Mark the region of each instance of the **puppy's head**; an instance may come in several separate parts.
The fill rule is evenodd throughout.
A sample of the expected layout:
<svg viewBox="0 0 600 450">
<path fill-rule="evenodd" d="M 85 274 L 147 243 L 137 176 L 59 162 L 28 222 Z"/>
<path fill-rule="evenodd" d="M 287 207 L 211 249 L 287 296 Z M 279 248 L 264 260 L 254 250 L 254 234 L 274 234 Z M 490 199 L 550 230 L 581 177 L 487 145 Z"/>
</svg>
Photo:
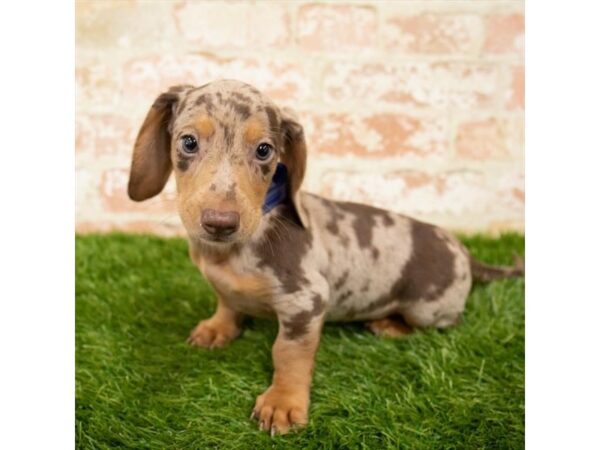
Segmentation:
<svg viewBox="0 0 600 450">
<path fill-rule="evenodd" d="M 306 148 L 303 129 L 290 111 L 279 108 L 252 86 L 232 80 L 221 80 L 196 88 L 192 86 L 176 86 L 156 99 L 146 117 L 135 142 L 128 189 L 130 198 L 137 201 L 148 199 L 160 193 L 173 170 L 176 178 L 178 210 L 191 241 L 220 248 L 227 248 L 245 241 L 255 232 L 260 224 L 264 199 L 278 162 L 286 164 L 289 175 L 289 194 L 302 223 L 306 224 L 305 214 L 299 202 L 299 190 L 306 168 Z"/>
</svg>

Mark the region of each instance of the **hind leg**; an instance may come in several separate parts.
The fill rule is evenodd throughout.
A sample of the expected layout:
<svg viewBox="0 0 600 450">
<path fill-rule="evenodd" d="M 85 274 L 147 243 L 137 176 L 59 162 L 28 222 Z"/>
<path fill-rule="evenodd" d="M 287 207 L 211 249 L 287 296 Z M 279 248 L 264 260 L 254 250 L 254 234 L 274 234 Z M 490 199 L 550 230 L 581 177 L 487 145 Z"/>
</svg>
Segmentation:
<svg viewBox="0 0 600 450">
<path fill-rule="evenodd" d="M 414 331 L 412 327 L 407 324 L 401 316 L 397 315 L 394 315 L 381 319 L 370 321 L 366 323 L 367 328 L 376 335 L 386 337 L 391 337 L 395 338 L 407 336 Z"/>
<path fill-rule="evenodd" d="M 401 312 L 408 325 L 419 328 L 432 327 L 442 329 L 458 325 L 461 321 L 468 293 L 468 286 L 456 286 L 455 289 L 450 289 L 437 299 L 433 300 L 421 300 L 405 307 Z"/>
</svg>

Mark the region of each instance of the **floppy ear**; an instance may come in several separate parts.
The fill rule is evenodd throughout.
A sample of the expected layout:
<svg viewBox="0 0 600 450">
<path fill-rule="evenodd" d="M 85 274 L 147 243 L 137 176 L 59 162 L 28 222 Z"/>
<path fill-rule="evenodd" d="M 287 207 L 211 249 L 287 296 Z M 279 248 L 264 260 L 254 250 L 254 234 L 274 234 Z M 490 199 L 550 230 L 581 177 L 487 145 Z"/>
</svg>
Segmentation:
<svg viewBox="0 0 600 450">
<path fill-rule="evenodd" d="M 174 110 L 179 100 L 179 94 L 185 87 L 177 86 L 160 95 L 155 101 L 147 114 L 136 139 L 133 153 L 128 186 L 128 194 L 131 199 L 137 201 L 143 201 L 160 193 L 164 187 L 172 170 L 172 163 L 170 158 L 171 132 L 170 128 Z"/>
<path fill-rule="evenodd" d="M 281 110 L 282 116 L 281 127 L 283 135 L 284 147 L 284 151 L 281 157 L 281 162 L 287 166 L 289 177 L 290 196 L 302 225 L 307 229 L 309 224 L 307 214 L 301 203 L 300 196 L 300 189 L 306 170 L 307 151 L 303 127 L 299 122 L 295 113 L 290 108 L 284 108 Z"/>
</svg>

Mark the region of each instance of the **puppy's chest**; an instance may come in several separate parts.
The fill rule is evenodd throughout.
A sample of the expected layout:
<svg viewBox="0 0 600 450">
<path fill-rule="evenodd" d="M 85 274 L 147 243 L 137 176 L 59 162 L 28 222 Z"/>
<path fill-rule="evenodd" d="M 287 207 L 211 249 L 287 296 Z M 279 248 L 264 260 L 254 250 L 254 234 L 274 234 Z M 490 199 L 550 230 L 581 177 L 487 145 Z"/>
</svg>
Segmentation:
<svg viewBox="0 0 600 450">
<path fill-rule="evenodd" d="M 266 276 L 256 272 L 251 272 L 247 271 L 233 263 L 228 262 L 217 264 L 204 262 L 199 265 L 202 272 L 223 300 L 233 309 L 239 312 L 253 316 L 260 317 L 274 317 L 274 312 L 272 306 L 273 291 L 272 286 L 272 281 Z"/>
</svg>

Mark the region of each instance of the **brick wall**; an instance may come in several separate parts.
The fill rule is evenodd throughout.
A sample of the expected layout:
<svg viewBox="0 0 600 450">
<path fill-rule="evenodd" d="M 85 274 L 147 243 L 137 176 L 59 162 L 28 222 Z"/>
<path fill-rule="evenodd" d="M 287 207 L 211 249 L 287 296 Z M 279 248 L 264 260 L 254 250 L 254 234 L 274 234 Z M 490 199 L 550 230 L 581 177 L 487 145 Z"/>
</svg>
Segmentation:
<svg viewBox="0 0 600 450">
<path fill-rule="evenodd" d="M 78 2 L 76 6 L 76 225 L 79 232 L 114 229 L 172 234 L 182 233 L 174 202 L 173 179 L 161 196 L 139 205 L 127 200 L 126 187 L 132 144 L 144 116 L 156 95 L 171 85 L 182 83 L 201 84 L 217 78 L 236 78 L 250 83 L 269 94 L 277 103 L 295 108 L 305 126 L 309 147 L 309 164 L 304 189 L 333 198 L 360 201 L 406 213 L 463 232 L 524 229 L 524 22 L 522 1 L 426 1 L 270 2 L 228 2 L 112 1 Z"/>
</svg>

